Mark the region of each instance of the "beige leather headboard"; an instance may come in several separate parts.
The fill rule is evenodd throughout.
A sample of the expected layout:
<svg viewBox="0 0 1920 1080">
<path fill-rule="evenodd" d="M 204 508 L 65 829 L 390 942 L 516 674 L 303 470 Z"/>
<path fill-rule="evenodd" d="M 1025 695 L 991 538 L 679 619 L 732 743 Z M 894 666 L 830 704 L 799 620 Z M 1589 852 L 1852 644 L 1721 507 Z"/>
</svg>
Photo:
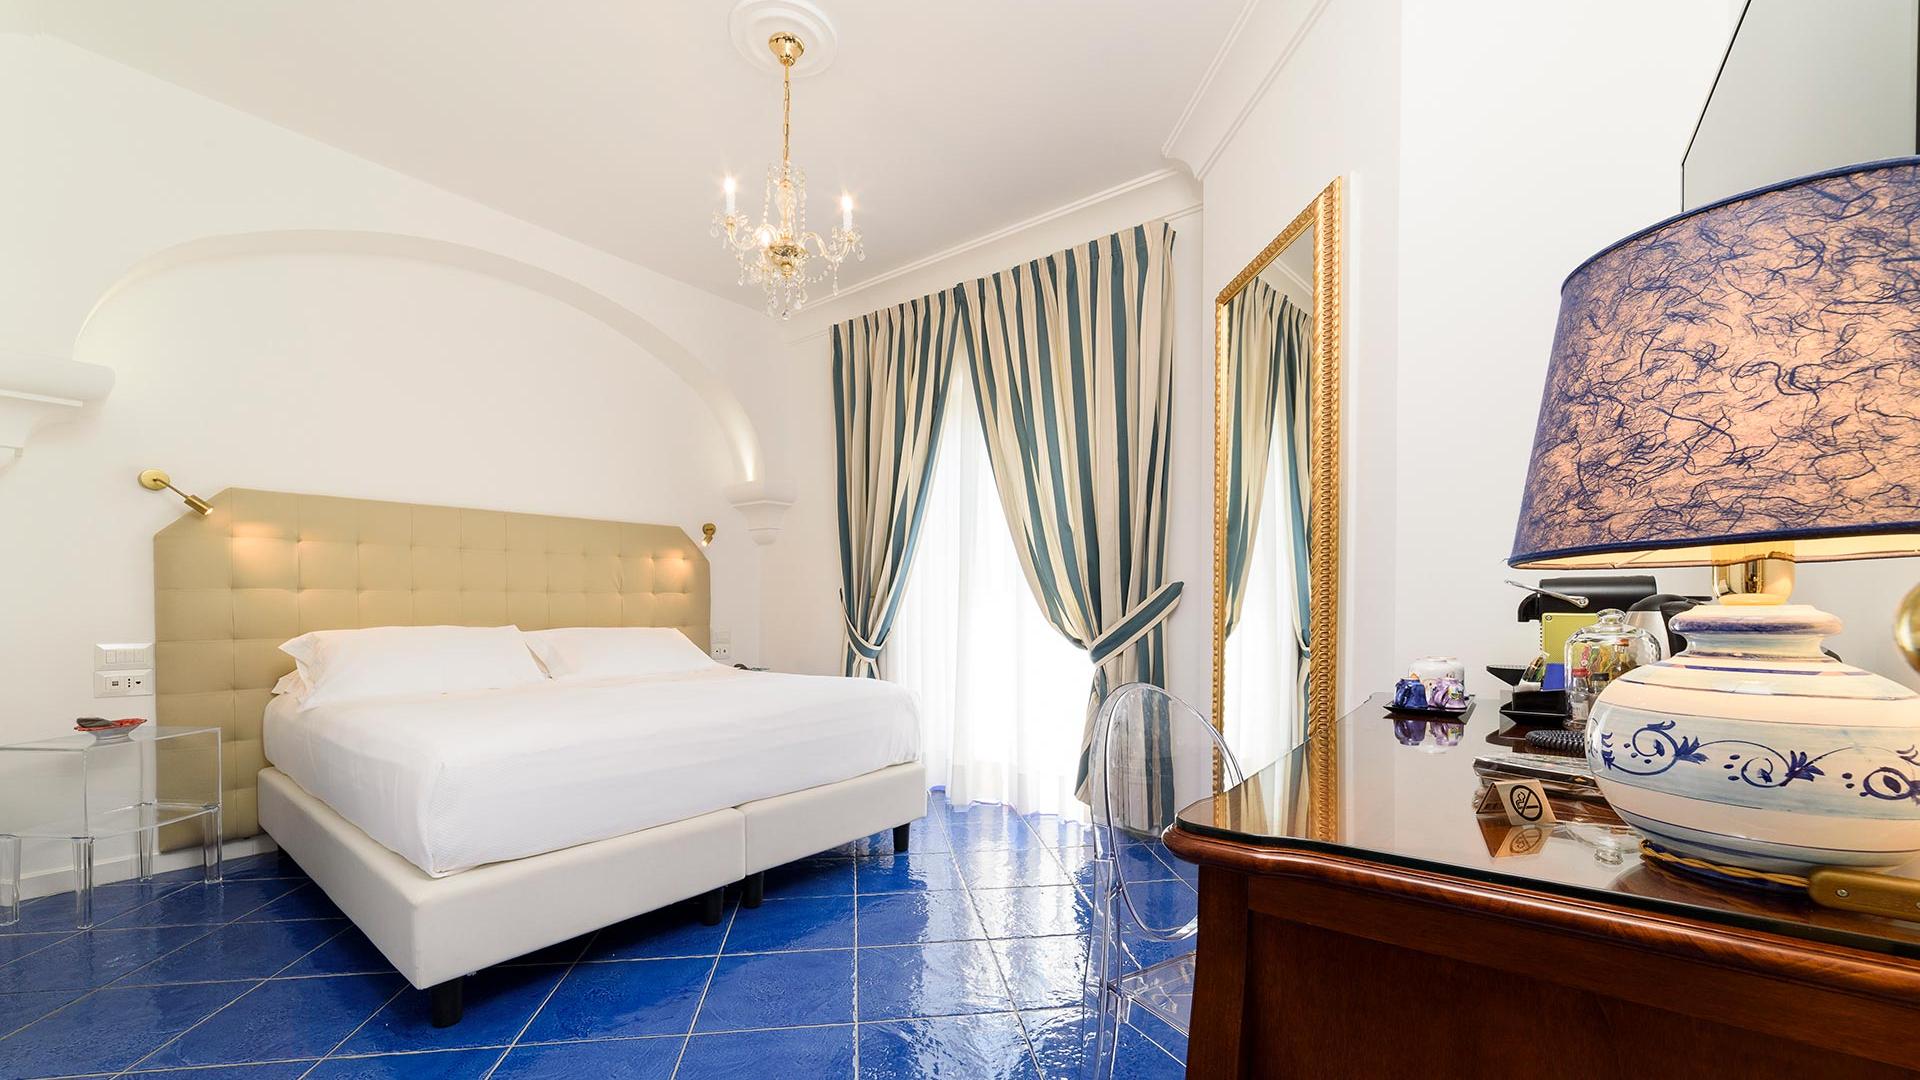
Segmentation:
<svg viewBox="0 0 1920 1080">
<path fill-rule="evenodd" d="M 188 514 L 157 533 L 154 541 L 157 720 L 168 725 L 218 725 L 223 731 L 224 828 L 228 838 L 257 834 L 256 775 L 266 765 L 261 744 L 262 718 L 273 685 L 294 666 L 278 645 L 306 631 L 391 625 L 517 625 L 526 630 L 568 626 L 673 626 L 706 650 L 710 645 L 710 575 L 706 556 L 681 528 L 234 489 L 215 496 L 208 517 Z"/>
</svg>

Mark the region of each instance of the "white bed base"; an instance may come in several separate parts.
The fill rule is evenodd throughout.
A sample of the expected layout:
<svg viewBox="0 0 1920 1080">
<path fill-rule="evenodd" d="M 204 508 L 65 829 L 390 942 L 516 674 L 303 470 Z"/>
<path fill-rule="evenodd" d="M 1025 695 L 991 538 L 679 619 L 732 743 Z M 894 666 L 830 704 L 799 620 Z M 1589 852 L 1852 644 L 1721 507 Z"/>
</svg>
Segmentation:
<svg viewBox="0 0 1920 1080">
<path fill-rule="evenodd" d="M 435 878 L 377 842 L 273 767 L 259 772 L 259 811 L 262 828 L 292 857 L 413 986 L 425 989 L 452 983 L 463 975 L 749 878 L 749 902 L 757 901 L 760 872 L 924 816 L 927 792 L 922 763 L 895 765 L 841 782 L 770 798 L 617 837 Z"/>
</svg>

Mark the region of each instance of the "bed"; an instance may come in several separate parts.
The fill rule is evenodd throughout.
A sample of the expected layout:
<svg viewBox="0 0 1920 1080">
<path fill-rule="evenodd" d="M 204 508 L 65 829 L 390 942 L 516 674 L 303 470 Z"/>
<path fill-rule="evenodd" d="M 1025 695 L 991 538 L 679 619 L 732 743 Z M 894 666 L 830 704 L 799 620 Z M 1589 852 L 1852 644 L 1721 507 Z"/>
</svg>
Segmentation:
<svg viewBox="0 0 1920 1080">
<path fill-rule="evenodd" d="M 765 870 L 891 828 L 904 850 L 906 823 L 924 815 L 927 795 L 913 701 L 901 688 L 874 681 L 739 671 L 714 664 L 658 676 L 554 679 L 505 688 L 298 705 L 272 689 L 294 666 L 279 645 L 303 633 L 364 627 L 671 627 L 703 650 L 708 646 L 708 570 L 704 553 L 678 528 L 238 490 L 215 496 L 211 515 L 185 517 L 155 535 L 156 681 L 160 722 L 219 724 L 229 766 L 222 780 L 229 837 L 263 831 L 288 852 L 415 987 L 432 992 L 435 1024 L 458 1022 L 463 975 L 679 901 L 698 898 L 717 921 L 722 889 L 735 884 L 757 905 Z"/>
</svg>

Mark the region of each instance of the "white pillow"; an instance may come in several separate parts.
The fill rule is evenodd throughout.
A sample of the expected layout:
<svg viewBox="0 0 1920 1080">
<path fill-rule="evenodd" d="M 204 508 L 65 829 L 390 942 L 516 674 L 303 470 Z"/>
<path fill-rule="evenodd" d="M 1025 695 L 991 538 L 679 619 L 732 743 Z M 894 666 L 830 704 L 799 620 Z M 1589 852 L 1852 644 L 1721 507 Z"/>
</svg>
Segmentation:
<svg viewBox="0 0 1920 1080">
<path fill-rule="evenodd" d="M 393 626 L 361 629 L 314 631 L 279 646 L 296 661 L 296 672 L 308 688 L 301 706 L 381 696 L 509 688 L 541 682 L 545 678 L 517 627 Z"/>
<path fill-rule="evenodd" d="M 538 631 L 525 634 L 526 641 L 553 678 L 579 677 L 590 678 L 630 677 L 682 673 L 710 668 L 717 664 L 678 629 L 663 627 L 584 627 Z"/>
</svg>

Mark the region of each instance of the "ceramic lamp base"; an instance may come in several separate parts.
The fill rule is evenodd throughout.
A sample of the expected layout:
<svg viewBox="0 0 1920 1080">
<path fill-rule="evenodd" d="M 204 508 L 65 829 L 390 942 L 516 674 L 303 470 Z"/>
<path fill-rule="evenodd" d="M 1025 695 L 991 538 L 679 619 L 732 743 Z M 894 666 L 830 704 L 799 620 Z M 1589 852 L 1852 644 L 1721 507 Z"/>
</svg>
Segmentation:
<svg viewBox="0 0 1920 1080">
<path fill-rule="evenodd" d="M 1832 659 L 1821 652 L 1821 641 L 1841 628 L 1838 618 L 1804 605 L 1744 607 L 1715 604 L 1695 608 L 1674 620 L 1690 647 L 1672 658 L 1636 669 L 1616 681 L 1596 700 L 1586 742 L 1586 754 L 1603 793 L 1623 819 L 1662 847 L 1712 862 L 1772 872 L 1803 873 L 1817 866 L 1889 867 L 1920 856 L 1920 697 L 1896 683 Z"/>
</svg>

